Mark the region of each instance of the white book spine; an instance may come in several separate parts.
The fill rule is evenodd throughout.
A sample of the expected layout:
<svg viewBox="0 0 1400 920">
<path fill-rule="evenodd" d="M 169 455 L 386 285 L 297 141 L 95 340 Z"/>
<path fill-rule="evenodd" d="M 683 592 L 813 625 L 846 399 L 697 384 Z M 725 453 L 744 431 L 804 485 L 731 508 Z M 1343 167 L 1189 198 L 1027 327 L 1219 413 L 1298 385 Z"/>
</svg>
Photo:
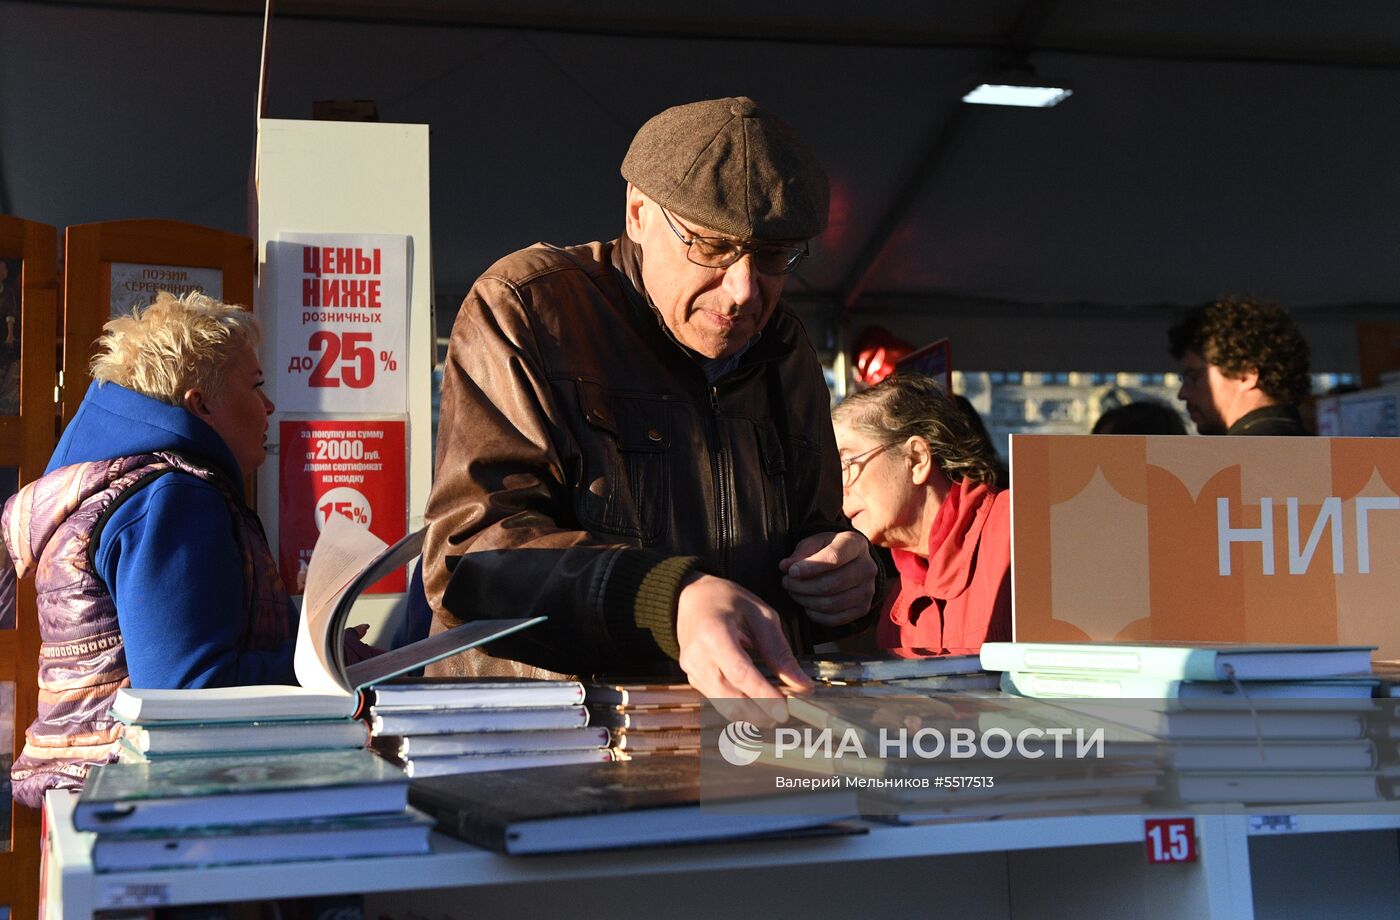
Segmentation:
<svg viewBox="0 0 1400 920">
<path fill-rule="evenodd" d="M 985 643 L 981 651 L 982 667 L 993 671 L 1075 672 L 1089 671 L 1120 674 L 1149 676 L 1178 680 L 1219 680 L 1215 672 L 1215 654 L 1214 650 L 1173 647 L 1067 645 L 1050 643 L 999 643 Z"/>
</svg>

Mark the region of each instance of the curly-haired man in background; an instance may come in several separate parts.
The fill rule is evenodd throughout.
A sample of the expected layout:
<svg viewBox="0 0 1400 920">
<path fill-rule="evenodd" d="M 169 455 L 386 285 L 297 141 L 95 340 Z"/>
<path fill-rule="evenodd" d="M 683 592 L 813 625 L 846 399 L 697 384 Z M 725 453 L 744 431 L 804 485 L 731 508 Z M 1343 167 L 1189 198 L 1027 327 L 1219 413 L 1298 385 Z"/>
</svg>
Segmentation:
<svg viewBox="0 0 1400 920">
<path fill-rule="evenodd" d="M 1200 434 L 1293 436 L 1310 434 L 1303 426 L 1296 406 L 1310 393 L 1309 346 L 1286 311 L 1274 304 L 1231 298 L 1194 309 L 1168 331 L 1171 353 L 1181 364 L 1182 385 L 1178 394 Z"/>
</svg>

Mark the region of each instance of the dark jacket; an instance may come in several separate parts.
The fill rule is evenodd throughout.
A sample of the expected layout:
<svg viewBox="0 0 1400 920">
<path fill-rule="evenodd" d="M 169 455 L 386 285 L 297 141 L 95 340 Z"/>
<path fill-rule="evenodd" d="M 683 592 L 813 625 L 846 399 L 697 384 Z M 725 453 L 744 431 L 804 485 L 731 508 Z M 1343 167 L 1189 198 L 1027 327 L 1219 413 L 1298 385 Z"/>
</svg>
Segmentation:
<svg viewBox="0 0 1400 920">
<path fill-rule="evenodd" d="M 1278 404 L 1255 409 L 1243 416 L 1230 426 L 1226 433 L 1230 436 L 1242 435 L 1255 436 L 1309 436 L 1311 433 L 1305 429 L 1295 406 Z"/>
<path fill-rule="evenodd" d="M 625 239 L 565 249 L 541 244 L 506 257 L 486 272 L 469 293 L 455 322 L 444 374 L 435 483 L 429 500 L 423 576 L 439 629 L 467 619 L 548 614 L 548 623 L 492 644 L 491 653 L 562 673 L 619 672 L 654 673 L 678 656 L 673 617 L 682 580 L 695 568 L 736 581 L 779 610 L 796 649 L 810 648 L 813 626 L 782 588 L 778 563 L 808 534 L 849 529 L 841 513 L 839 468 L 822 369 L 799 321 L 782 304 L 733 372 L 712 388 L 695 357 L 672 339 L 642 291 L 639 249 Z"/>
</svg>

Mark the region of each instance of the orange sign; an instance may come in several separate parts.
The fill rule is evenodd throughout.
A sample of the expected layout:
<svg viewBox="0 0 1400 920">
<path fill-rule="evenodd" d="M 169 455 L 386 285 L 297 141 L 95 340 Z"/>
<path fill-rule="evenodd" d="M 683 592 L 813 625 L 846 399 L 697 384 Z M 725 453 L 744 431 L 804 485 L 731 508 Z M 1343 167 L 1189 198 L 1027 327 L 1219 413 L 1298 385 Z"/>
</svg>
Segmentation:
<svg viewBox="0 0 1400 920">
<path fill-rule="evenodd" d="M 1378 645 L 1381 659 L 1400 655 L 1400 439 L 1135 436 L 1015 436 L 1011 438 L 1014 636 L 1017 641 L 1167 640 Z"/>
</svg>

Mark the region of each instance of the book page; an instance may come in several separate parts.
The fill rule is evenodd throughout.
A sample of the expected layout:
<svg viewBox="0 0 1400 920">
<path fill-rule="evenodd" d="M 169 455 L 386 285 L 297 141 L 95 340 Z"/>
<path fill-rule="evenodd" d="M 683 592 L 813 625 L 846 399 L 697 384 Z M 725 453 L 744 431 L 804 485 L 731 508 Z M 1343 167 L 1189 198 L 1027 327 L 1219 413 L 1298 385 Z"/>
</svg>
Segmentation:
<svg viewBox="0 0 1400 920">
<path fill-rule="evenodd" d="M 110 712 L 123 723 L 191 725 L 229 721 L 234 722 L 349 718 L 353 714 L 354 701 L 338 688 L 331 692 L 287 685 L 250 685 L 246 686 L 190 689 L 137 689 L 126 687 L 118 690 Z"/>
<path fill-rule="evenodd" d="M 333 643 L 341 641 L 340 635 L 331 635 L 337 599 L 355 577 L 386 549 L 387 544 L 364 527 L 339 514 L 330 514 L 313 549 L 308 570 L 294 661 L 296 678 L 303 687 L 320 690 L 346 692 L 350 690 L 337 672 Z"/>
</svg>

